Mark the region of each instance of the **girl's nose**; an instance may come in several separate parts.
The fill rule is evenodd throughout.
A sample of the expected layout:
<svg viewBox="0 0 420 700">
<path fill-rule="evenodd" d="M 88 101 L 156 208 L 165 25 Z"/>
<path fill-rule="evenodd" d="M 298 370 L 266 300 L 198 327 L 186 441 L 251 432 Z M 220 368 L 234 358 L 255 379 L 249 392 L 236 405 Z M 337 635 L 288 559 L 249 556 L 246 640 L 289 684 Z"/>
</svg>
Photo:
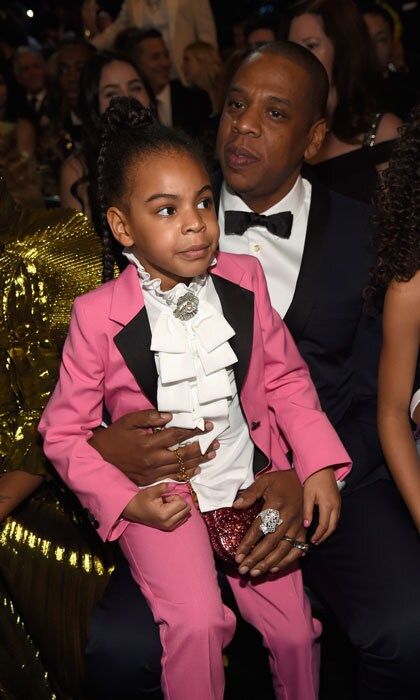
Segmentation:
<svg viewBox="0 0 420 700">
<path fill-rule="evenodd" d="M 196 233 L 200 232 L 206 228 L 205 222 L 198 211 L 195 210 L 185 219 L 183 227 L 183 233 L 185 234 L 192 233 Z"/>
</svg>

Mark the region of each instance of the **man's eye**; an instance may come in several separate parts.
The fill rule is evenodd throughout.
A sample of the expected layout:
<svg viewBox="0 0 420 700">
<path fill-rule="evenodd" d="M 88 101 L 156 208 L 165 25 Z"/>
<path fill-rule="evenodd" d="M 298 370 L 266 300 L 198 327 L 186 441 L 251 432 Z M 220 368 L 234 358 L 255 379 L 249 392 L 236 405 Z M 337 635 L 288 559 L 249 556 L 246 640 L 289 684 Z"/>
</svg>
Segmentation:
<svg viewBox="0 0 420 700">
<path fill-rule="evenodd" d="M 228 102 L 228 106 L 233 109 L 238 110 L 239 110 L 243 107 L 243 103 L 241 101 L 233 99 L 230 99 Z"/>
<path fill-rule="evenodd" d="M 175 208 L 171 206 L 166 206 L 168 207 L 164 207 L 158 210 L 158 214 L 165 217 L 173 215 L 176 211 L 176 209 Z"/>
<path fill-rule="evenodd" d="M 275 120 L 279 120 L 285 118 L 285 115 L 281 112 L 279 110 L 273 109 L 269 111 L 270 117 L 271 117 Z"/>
</svg>

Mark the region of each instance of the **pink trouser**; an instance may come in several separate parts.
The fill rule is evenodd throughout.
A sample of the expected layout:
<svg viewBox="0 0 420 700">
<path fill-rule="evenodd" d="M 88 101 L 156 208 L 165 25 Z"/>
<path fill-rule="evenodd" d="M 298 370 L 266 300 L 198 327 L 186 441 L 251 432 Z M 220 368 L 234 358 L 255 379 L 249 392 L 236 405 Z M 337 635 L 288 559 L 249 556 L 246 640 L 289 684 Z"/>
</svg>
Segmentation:
<svg viewBox="0 0 420 700">
<path fill-rule="evenodd" d="M 120 546 L 129 563 L 133 575 L 148 602 L 155 620 L 159 625 L 163 650 L 162 663 L 162 689 L 166 700 L 222 700 L 224 691 L 224 675 L 222 651 L 232 638 L 235 628 L 235 615 L 222 602 L 216 575 L 215 564 L 205 525 L 198 511 L 193 506 L 188 521 L 173 531 L 166 532 L 139 524 L 130 523 L 120 539 Z M 318 693 L 319 650 L 317 642 L 321 629 L 320 624 L 312 618 L 309 602 L 304 594 L 300 570 L 296 570 L 286 575 L 259 582 L 232 576 L 227 576 L 242 616 L 260 632 L 270 655 L 270 662 L 276 696 L 280 700 L 316 700 Z M 178 484 L 175 491 L 190 501 L 188 490 L 184 484 Z"/>
</svg>

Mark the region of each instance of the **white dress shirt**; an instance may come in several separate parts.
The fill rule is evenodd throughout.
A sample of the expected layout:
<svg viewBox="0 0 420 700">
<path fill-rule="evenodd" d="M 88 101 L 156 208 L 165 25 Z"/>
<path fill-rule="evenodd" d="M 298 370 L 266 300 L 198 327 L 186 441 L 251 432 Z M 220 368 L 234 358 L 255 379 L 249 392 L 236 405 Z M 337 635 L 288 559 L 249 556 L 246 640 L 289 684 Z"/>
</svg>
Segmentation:
<svg viewBox="0 0 420 700">
<path fill-rule="evenodd" d="M 220 238 L 219 248 L 223 251 L 231 253 L 250 254 L 259 259 L 264 269 L 272 305 L 283 318 L 291 303 L 295 290 L 303 255 L 311 198 L 311 184 L 299 176 L 291 191 L 279 202 L 269 209 L 262 213 L 266 215 L 276 214 L 284 211 L 291 211 L 293 218 L 292 228 L 290 238 L 284 239 L 270 233 L 265 227 L 257 226 L 249 228 L 242 236 L 236 235 L 225 235 L 224 218 L 225 211 L 231 210 L 240 211 L 251 211 L 244 201 L 223 183 L 221 193 L 219 212 Z"/>
<path fill-rule="evenodd" d="M 199 442 L 203 454 L 216 438 L 221 442 L 214 459 L 200 465 L 202 471 L 191 479 L 201 512 L 231 506 L 239 490 L 248 487 L 253 481 L 253 463 L 254 447 L 240 404 L 232 365 L 238 361 L 228 341 L 236 334 L 224 317 L 220 301 L 212 280 L 208 275 L 194 278 L 188 288 L 182 282 L 164 293 L 160 288 L 160 280 L 151 278 L 133 254 L 126 251 L 125 256 L 137 267 L 147 314 L 152 334 L 151 349 L 154 353 L 158 376 L 157 402 L 159 411 L 172 412 L 173 418 L 166 426 L 204 429 L 204 419 L 212 420 L 214 426 L 213 430 L 191 439 Z M 191 291 L 199 298 L 198 313 L 189 320 L 183 321 L 174 316 L 173 312 L 177 302 L 187 291 Z"/>
<path fill-rule="evenodd" d="M 172 109 L 171 92 L 170 83 L 168 82 L 164 89 L 156 96 L 157 105 L 159 121 L 166 126 L 172 126 Z"/>
</svg>

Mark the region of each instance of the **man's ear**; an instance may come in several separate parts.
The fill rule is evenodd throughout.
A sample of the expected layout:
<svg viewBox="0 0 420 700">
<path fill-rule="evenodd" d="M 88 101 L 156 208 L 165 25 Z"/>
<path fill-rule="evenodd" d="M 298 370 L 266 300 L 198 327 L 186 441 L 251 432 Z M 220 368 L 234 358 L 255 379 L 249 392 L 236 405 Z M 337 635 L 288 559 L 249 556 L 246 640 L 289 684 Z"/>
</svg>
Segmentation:
<svg viewBox="0 0 420 700">
<path fill-rule="evenodd" d="M 304 154 L 304 159 L 309 160 L 315 156 L 319 151 L 323 143 L 326 133 L 326 119 L 319 119 L 310 127 L 309 140 L 307 147 Z"/>
<path fill-rule="evenodd" d="M 114 237 L 125 247 L 131 247 L 134 243 L 134 242 L 129 231 L 128 223 L 125 215 L 123 211 L 116 207 L 110 207 L 107 212 L 107 220 Z"/>
</svg>

